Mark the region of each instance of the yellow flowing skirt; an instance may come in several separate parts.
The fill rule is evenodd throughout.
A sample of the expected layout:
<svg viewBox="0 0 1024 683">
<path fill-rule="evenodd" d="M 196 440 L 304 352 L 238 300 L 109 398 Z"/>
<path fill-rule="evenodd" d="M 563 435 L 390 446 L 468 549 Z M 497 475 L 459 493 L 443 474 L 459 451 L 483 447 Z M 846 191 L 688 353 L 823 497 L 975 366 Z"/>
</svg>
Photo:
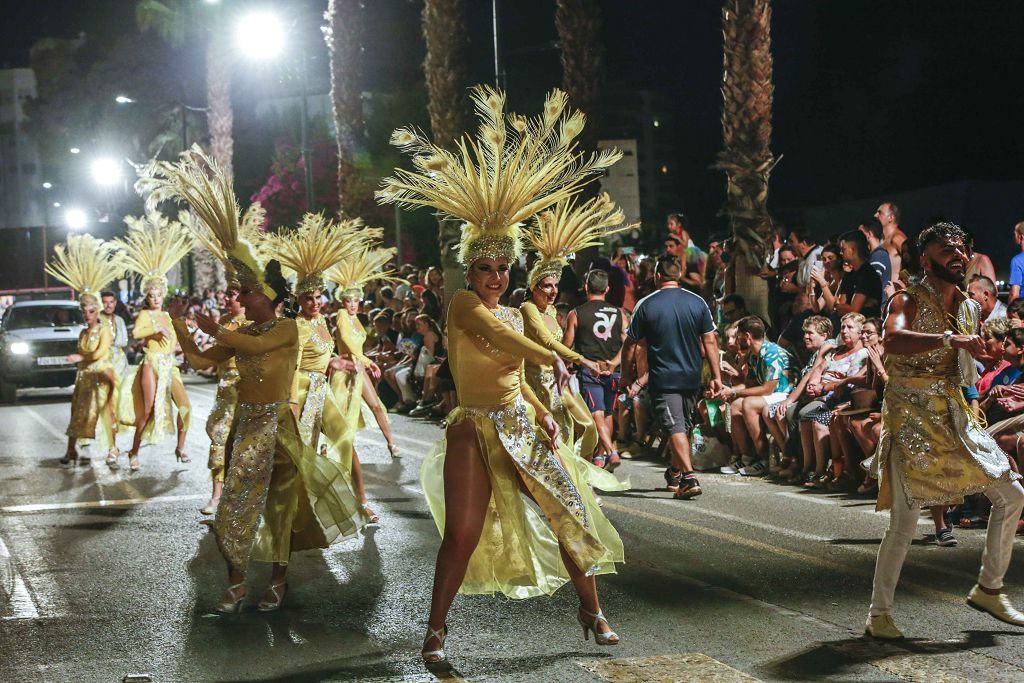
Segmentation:
<svg viewBox="0 0 1024 683">
<path fill-rule="evenodd" d="M 71 418 L 66 432 L 67 436 L 74 438 L 82 445 L 95 440 L 103 451 L 107 451 L 114 445 L 109 438 L 113 423 L 110 403 L 113 399 L 112 370 L 110 362 L 100 362 L 77 371 L 71 403 Z"/>
<path fill-rule="evenodd" d="M 219 547 L 226 560 L 243 572 L 251 561 L 287 563 L 292 552 L 328 546 L 354 536 L 363 525 L 358 503 L 348 476 L 334 460 L 318 456 L 302 443 L 297 422 L 288 403 L 252 404 L 238 403 L 227 452 L 227 469 L 222 497 L 217 510 L 214 527 Z"/>
<path fill-rule="evenodd" d="M 206 432 L 211 441 L 207 467 L 222 479 L 225 465 L 225 450 L 229 433 L 233 422 L 237 401 L 237 385 L 239 378 L 238 370 L 228 370 L 219 380 L 213 407 L 208 417 L 205 427 Z"/>
<path fill-rule="evenodd" d="M 625 561 L 621 538 L 600 509 L 588 482 L 583 462 L 561 443 L 553 454 L 544 434 L 537 426 L 533 408 L 520 399 L 508 405 L 494 408 L 457 408 L 447 417 L 450 427 L 468 419 L 473 422 L 484 461 L 490 476 L 492 491 L 480 540 L 472 556 L 460 592 L 466 594 L 503 594 L 515 600 L 552 593 L 569 581 L 558 547 L 562 543 L 575 564 L 591 575 L 615 573 L 615 564 Z M 441 535 L 445 527 L 444 468 L 447 441 L 443 438 L 425 459 L 421 468 L 421 480 L 428 504 Z M 520 489 L 520 480 L 538 503 L 539 511 Z"/>
<path fill-rule="evenodd" d="M 592 415 L 580 395 L 567 387 L 561 394 L 558 393 L 553 373 L 550 367 L 527 366 L 525 372 L 527 383 L 539 399 L 551 413 L 560 429 L 560 438 L 582 463 L 588 484 L 605 492 L 630 490 L 631 486 L 628 478 L 620 482 L 611 472 L 593 465 L 588 458 L 594 451 L 598 442 L 597 427 Z"/>
<path fill-rule="evenodd" d="M 345 413 L 346 408 L 339 403 L 334 387 L 334 377 L 345 373 L 336 372 L 329 381 L 325 374 L 313 371 L 300 371 L 298 381 L 298 403 L 300 407 L 300 416 L 298 422 L 299 433 L 304 443 L 308 445 L 316 451 L 319 447 L 321 432 L 326 438 L 327 454 L 338 462 L 347 475 L 351 476 L 353 444 L 356 430 L 349 428 Z M 343 382 L 345 378 L 339 378 L 338 382 Z"/>
<path fill-rule="evenodd" d="M 115 389 L 112 397 L 115 413 L 115 427 L 122 423 L 120 411 L 122 404 L 121 394 L 126 392 L 126 387 L 129 389 L 134 378 L 134 374 L 130 372 L 130 368 L 123 348 L 115 346 L 111 348 L 110 355 L 110 361 L 114 371 Z"/>
<path fill-rule="evenodd" d="M 140 366 L 136 369 L 131 384 L 131 391 L 121 393 L 118 409 L 118 418 L 124 426 L 136 426 L 136 415 L 144 411 L 144 398 L 142 386 L 142 369 L 146 366 L 151 367 L 155 375 L 156 383 L 152 416 L 143 433 L 142 444 L 159 444 L 166 436 L 176 434 L 176 422 L 173 407 L 177 407 L 177 413 L 187 432 L 190 422 L 190 404 L 173 354 L 153 353 L 147 352 Z"/>
</svg>

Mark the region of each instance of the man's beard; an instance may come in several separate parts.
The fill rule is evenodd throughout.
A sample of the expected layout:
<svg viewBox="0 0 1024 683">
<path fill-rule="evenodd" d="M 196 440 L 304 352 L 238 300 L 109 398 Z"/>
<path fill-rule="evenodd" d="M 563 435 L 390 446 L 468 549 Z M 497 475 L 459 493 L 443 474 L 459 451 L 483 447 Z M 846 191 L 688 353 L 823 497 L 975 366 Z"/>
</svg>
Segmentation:
<svg viewBox="0 0 1024 683">
<path fill-rule="evenodd" d="M 946 282 L 957 285 L 962 285 L 965 278 L 965 273 L 958 274 L 942 265 L 934 259 L 929 258 L 931 266 L 931 272 L 940 279 Z"/>
</svg>

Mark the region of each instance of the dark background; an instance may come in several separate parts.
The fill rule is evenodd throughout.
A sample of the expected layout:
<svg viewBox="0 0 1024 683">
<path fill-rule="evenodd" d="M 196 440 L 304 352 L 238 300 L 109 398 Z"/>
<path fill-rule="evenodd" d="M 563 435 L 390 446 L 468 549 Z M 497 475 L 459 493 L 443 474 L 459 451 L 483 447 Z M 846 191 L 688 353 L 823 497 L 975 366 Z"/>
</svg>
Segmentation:
<svg viewBox="0 0 1024 683">
<path fill-rule="evenodd" d="M 798 222 L 814 214 L 815 230 L 826 235 L 851 228 L 845 216 L 830 223 L 827 212 L 802 213 L 800 209 L 865 199 L 843 214 L 871 216 L 876 198 L 956 181 L 1021 180 L 1024 43 L 1024 3 L 842 0 L 824 2 L 777 0 L 774 4 L 773 43 L 776 88 L 773 151 L 784 157 L 771 178 L 771 206 L 783 219 Z M 712 0 L 670 1 L 603 1 L 608 105 L 629 109 L 638 90 L 650 91 L 661 123 L 655 144 L 670 157 L 667 204 L 689 214 L 699 241 L 725 226 L 716 214 L 724 194 L 724 177 L 708 168 L 720 146 L 721 4 Z M 135 30 L 131 0 L 40 0 L 7 4 L 0 43 L 0 64 L 27 67 L 30 44 L 44 35 L 71 37 L 82 31 L 101 38 Z M 511 106 L 532 114 L 544 92 L 561 81 L 550 0 L 503 0 L 501 37 Z M 397 91 L 421 88 L 423 47 L 419 32 L 420 3 L 403 0 L 367 1 L 366 91 Z M 266 174 L 257 130 L 245 115 L 269 88 L 256 86 L 258 74 L 238 73 L 235 84 L 237 170 L 241 195 Z M 970 217 L 932 205 L 904 206 L 909 232 L 938 210 L 972 222 L 981 249 L 999 253 L 1011 247 L 1012 215 L 1023 208 L 1004 198 L 1001 212 L 972 208 Z M 470 81 L 494 81 L 490 1 L 469 0 Z M 310 19 L 310 51 L 326 52 L 316 33 L 316 16 L 327 3 L 293 0 L 272 5 L 305 12 Z M 656 229 L 661 217 L 645 217 L 647 229 Z M 622 133 L 606 122 L 603 138 Z"/>
</svg>

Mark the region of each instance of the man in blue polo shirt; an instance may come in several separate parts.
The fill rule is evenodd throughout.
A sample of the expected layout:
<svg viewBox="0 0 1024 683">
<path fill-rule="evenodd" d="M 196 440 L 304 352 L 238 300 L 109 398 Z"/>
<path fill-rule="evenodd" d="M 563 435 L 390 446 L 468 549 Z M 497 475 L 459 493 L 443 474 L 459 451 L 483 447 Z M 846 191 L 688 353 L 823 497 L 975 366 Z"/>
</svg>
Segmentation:
<svg viewBox="0 0 1024 683">
<path fill-rule="evenodd" d="M 672 463 L 665 473 L 667 489 L 674 492 L 677 499 L 689 499 L 701 494 L 702 490 L 692 468 L 690 434 L 694 426 L 698 402 L 702 396 L 701 377 L 704 357 L 709 358 L 712 378 L 709 390 L 716 395 L 722 391 L 718 338 L 710 310 L 702 297 L 680 287 L 682 268 L 678 258 L 668 255 L 659 258 L 655 274 L 656 291 L 640 300 L 635 307 L 623 350 L 623 384 L 628 384 L 627 393 L 634 397 L 644 386 L 648 386 L 655 414 L 669 434 Z M 632 359 L 640 342 L 646 345 L 648 373 L 638 378 L 631 377 L 633 365 Z"/>
</svg>

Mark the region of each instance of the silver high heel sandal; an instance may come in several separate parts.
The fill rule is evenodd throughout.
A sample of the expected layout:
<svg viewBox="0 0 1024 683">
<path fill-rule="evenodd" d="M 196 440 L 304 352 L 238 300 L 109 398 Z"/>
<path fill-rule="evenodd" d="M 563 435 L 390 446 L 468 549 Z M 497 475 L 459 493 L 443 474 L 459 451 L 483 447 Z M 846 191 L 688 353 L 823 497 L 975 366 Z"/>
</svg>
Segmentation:
<svg viewBox="0 0 1024 683">
<path fill-rule="evenodd" d="M 244 582 L 229 586 L 226 592 L 230 599 L 220 601 L 215 607 L 215 611 L 224 614 L 236 614 L 240 612 L 247 593 L 243 593 L 240 595 L 236 595 L 237 590 L 245 587 Z"/>
<path fill-rule="evenodd" d="M 585 640 L 589 640 L 588 632 L 593 632 L 595 643 L 601 646 L 610 646 L 619 644 L 619 637 L 615 632 L 610 630 L 604 633 L 598 632 L 598 625 L 601 620 L 610 626 L 608 621 L 600 610 L 595 614 L 591 613 L 580 606 L 577 618 L 579 623 L 582 627 Z M 588 623 L 579 613 L 584 614 L 593 619 L 593 623 Z"/>
<path fill-rule="evenodd" d="M 449 665 L 444 649 L 444 644 L 448 634 L 448 628 L 446 623 L 440 632 L 432 628 L 428 625 L 427 630 L 427 634 L 424 641 L 424 648 L 432 638 L 437 640 L 440 646 L 438 649 L 430 651 L 425 650 L 421 651 L 421 656 L 424 664 L 430 667 L 440 667 Z"/>
<path fill-rule="evenodd" d="M 272 582 L 268 587 L 268 592 L 273 594 L 274 598 L 273 601 L 261 600 L 257 606 L 257 610 L 263 612 L 275 611 L 280 608 L 287 590 L 287 579 L 278 583 Z"/>
<path fill-rule="evenodd" d="M 120 465 L 118 464 L 118 460 L 121 454 L 117 447 L 112 447 L 108 452 L 104 463 L 112 470 L 120 469 Z"/>
<path fill-rule="evenodd" d="M 398 446 L 392 443 L 387 446 L 390 455 L 392 459 L 397 459 L 402 457 L 402 454 Z"/>
</svg>

